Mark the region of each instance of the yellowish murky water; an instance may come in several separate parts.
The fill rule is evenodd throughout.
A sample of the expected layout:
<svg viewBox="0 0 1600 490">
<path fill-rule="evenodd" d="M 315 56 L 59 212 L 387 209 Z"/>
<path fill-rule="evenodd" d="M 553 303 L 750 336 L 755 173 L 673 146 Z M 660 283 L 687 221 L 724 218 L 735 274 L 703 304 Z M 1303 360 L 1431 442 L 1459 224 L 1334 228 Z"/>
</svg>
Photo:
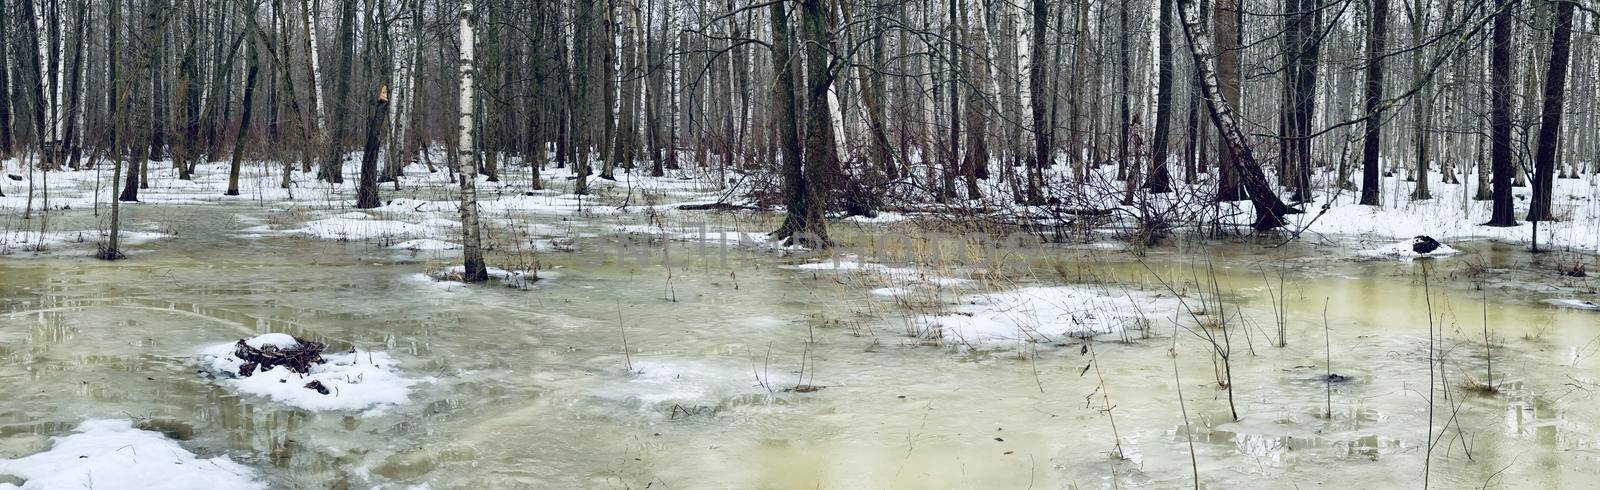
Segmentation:
<svg viewBox="0 0 1600 490">
<path fill-rule="evenodd" d="M 133 417 L 165 431 L 201 455 L 226 454 L 261 469 L 273 486 L 310 488 L 390 486 L 592 488 L 1036 488 L 1192 485 L 1196 471 L 1205 487 L 1417 487 L 1426 475 L 1432 486 L 1584 487 L 1600 476 L 1600 358 L 1600 313 L 1553 307 L 1524 255 L 1485 243 L 1459 244 L 1468 255 L 1426 262 L 1357 261 L 1343 248 L 1230 244 L 1157 249 L 1139 263 L 1126 253 L 1062 247 L 1049 252 L 1067 274 L 1044 268 L 1019 282 L 1057 286 L 1092 279 L 1103 288 L 1162 292 L 1153 270 L 1197 303 L 1213 270 L 1228 319 L 1228 338 L 1235 422 L 1211 344 L 1171 320 L 1176 312 L 1152 311 L 1149 335 L 1105 336 L 1093 345 L 1099 376 L 1079 341 L 970 349 L 906 336 L 906 310 L 866 291 L 880 283 L 780 267 L 801 260 L 761 252 L 751 263 L 678 267 L 594 265 L 588 248 L 539 256 L 560 274 L 527 291 L 491 285 L 451 291 L 416 282 L 412 275 L 451 263 L 450 254 L 397 252 L 367 244 L 286 237 L 238 238 L 242 216 L 273 220 L 263 208 L 229 205 L 134 211 L 134 220 L 169 222 L 176 237 L 137 249 L 132 260 L 109 264 L 74 255 L 0 260 L 0 336 L 0 457 L 34 453 L 84 419 Z M 198 348 L 272 330 L 395 354 L 409 375 L 436 379 L 413 392 L 411 403 L 375 416 L 303 412 L 225 391 L 196 374 L 192 356 Z M 1484 322 L 1492 332 L 1495 395 L 1466 391 L 1465 380 L 1486 378 Z M 1430 302 L 1443 367 L 1429 379 Z M 1279 347 L 1273 300 L 1282 295 L 1285 347 Z M 584 227 L 583 218 L 529 217 L 529 221 Z M 1324 383 L 1326 360 L 1346 382 Z M 784 391 L 801 384 L 826 387 L 813 392 Z"/>
</svg>

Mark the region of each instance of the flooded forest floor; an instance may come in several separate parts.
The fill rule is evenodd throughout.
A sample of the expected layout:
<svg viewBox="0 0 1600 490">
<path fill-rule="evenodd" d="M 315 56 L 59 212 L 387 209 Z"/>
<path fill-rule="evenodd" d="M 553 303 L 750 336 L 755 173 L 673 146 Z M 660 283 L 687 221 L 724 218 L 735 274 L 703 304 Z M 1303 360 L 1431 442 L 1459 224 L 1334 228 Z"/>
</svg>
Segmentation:
<svg viewBox="0 0 1600 490">
<path fill-rule="evenodd" d="M 1600 475 L 1600 312 L 1595 279 L 1576 273 L 1595 263 L 1593 185 L 1575 180 L 1559 205 L 1574 218 L 1549 233 L 1551 252 L 1532 254 L 1510 234 L 1532 230 L 1483 231 L 1469 223 L 1477 211 L 1443 194 L 1433 208 L 1332 206 L 1290 242 L 1285 235 L 1200 237 L 1181 232 L 1155 247 L 1130 247 L 1112 232 L 1084 230 L 1007 255 L 940 217 L 904 211 L 834 222 L 835 253 L 783 249 L 763 241 L 779 220 L 770 210 L 688 211 L 678 207 L 726 200 L 714 177 L 690 173 L 596 181 L 593 196 L 574 196 L 564 171 L 545 174 L 553 190 L 529 191 L 525 173 L 480 186 L 492 282 L 472 286 L 449 280 L 459 260 L 459 208 L 445 175 L 412 166 L 401 191 L 386 186 L 379 209 L 353 210 L 350 186 L 303 183 L 291 192 L 278 189 L 276 176 L 252 167 L 239 197 L 223 199 L 216 168 L 187 183 L 164 176 L 121 210 L 125 262 L 91 258 L 107 227 L 106 176 L 56 174 L 29 203 L 9 183 L 0 204 L 0 447 L 0 488 L 164 478 L 195 486 L 295 488 L 635 488 L 1090 487 L 1363 486 L 1579 487 Z M 317 374 L 330 394 L 304 387 L 308 375 L 278 370 L 242 378 L 228 357 L 236 340 L 283 334 L 327 346 Z M 1424 255 L 1410 250 L 1409 236 L 1426 232 L 1447 247 Z"/>
</svg>

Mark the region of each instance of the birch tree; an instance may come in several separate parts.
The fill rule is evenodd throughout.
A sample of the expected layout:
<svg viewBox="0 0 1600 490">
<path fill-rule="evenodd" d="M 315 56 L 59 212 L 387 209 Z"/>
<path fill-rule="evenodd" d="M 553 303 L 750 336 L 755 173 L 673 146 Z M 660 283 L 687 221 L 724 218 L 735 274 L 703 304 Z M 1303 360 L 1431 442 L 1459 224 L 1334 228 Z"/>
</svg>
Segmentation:
<svg viewBox="0 0 1600 490">
<path fill-rule="evenodd" d="M 462 0 L 458 17 L 459 43 L 459 121 L 457 126 L 459 155 L 457 160 L 461 177 L 461 211 L 463 235 L 464 261 L 463 280 L 467 282 L 481 282 L 488 278 L 482 249 L 476 188 L 477 173 L 475 168 L 476 152 L 472 133 L 474 126 L 473 114 L 475 65 L 474 60 L 475 43 L 474 28 L 477 19 L 474 9 L 474 0 Z"/>
</svg>

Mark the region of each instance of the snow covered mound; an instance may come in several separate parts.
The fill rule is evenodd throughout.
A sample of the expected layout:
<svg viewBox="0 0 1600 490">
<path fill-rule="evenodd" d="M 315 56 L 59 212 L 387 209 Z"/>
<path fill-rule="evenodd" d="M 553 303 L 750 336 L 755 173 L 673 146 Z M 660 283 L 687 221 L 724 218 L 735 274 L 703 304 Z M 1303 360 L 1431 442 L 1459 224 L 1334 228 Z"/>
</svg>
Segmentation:
<svg viewBox="0 0 1600 490">
<path fill-rule="evenodd" d="M 1419 237 L 1376 248 L 1358 251 L 1356 254 L 1363 257 L 1378 258 L 1412 259 L 1426 257 L 1438 257 L 1456 255 L 1463 252 L 1444 244 L 1438 244 L 1437 248 L 1427 252 L 1417 252 L 1416 248 Z"/>
<path fill-rule="evenodd" d="M 78 425 L 74 434 L 52 438 L 50 450 L 15 459 L 0 459 L 0 475 L 12 475 L 23 479 L 22 489 L 109 488 L 225 489 L 248 489 L 267 488 L 257 480 L 256 471 L 232 461 L 226 455 L 204 460 L 159 433 L 136 429 L 127 420 L 90 420 Z M 0 483 L 0 489 L 18 487 Z"/>
<path fill-rule="evenodd" d="M 956 312 L 942 315 L 924 315 L 917 320 L 946 341 L 976 347 L 985 342 L 1004 341 L 1053 342 L 1067 336 L 1077 337 L 1115 333 L 1149 320 L 1146 315 L 1159 316 L 1170 310 L 1151 297 L 1140 298 L 1138 305 L 1127 295 L 1104 294 L 1083 287 L 1065 286 L 1061 287 L 1029 287 L 1011 291 L 964 296 Z"/>
<path fill-rule="evenodd" d="M 398 362 L 386 353 L 357 351 L 321 355 L 326 362 L 312 365 L 308 374 L 292 372 L 288 366 L 276 366 L 244 376 L 240 376 L 241 368 L 248 363 L 236 355 L 237 343 L 226 343 L 205 348 L 199 355 L 199 366 L 212 376 L 218 384 L 237 392 L 266 397 L 276 402 L 310 411 L 363 411 L 368 415 L 377 415 L 390 406 L 405 404 L 408 400 L 410 387 L 420 382 L 429 382 L 431 378 L 416 380 L 403 377 L 397 367 Z M 274 346 L 282 349 L 298 346 L 298 342 L 291 336 L 284 334 L 265 334 L 244 341 L 252 347 Z"/>
</svg>

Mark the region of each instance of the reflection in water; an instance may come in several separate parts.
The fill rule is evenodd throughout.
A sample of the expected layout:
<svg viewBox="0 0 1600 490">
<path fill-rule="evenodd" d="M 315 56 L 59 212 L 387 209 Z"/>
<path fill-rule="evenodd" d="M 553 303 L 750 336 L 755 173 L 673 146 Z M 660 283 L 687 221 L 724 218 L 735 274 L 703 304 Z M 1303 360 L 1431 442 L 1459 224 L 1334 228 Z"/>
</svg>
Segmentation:
<svg viewBox="0 0 1600 490">
<path fill-rule="evenodd" d="M 907 285 L 891 279 L 785 269 L 796 260 L 763 253 L 734 270 L 707 265 L 667 271 L 634 263 L 597 266 L 582 246 L 540 257 L 563 273 L 526 291 L 492 286 L 446 291 L 407 278 L 453 261 L 453 255 L 388 251 L 365 244 L 272 237 L 237 240 L 236 213 L 264 219 L 267 210 L 214 206 L 183 211 L 192 228 L 129 261 L 110 265 L 72 256 L 0 261 L 0 422 L 0 458 L 29 454 L 87 418 L 132 418 L 202 455 L 226 454 L 262 469 L 282 488 L 429 484 L 435 487 L 1035 487 L 1188 486 L 1191 478 L 1190 435 L 1201 479 L 1209 486 L 1272 485 L 1420 486 L 1423 459 L 1433 441 L 1432 481 L 1450 485 L 1572 486 L 1595 478 L 1600 411 L 1579 380 L 1600 380 L 1600 364 L 1572 356 L 1598 335 L 1594 313 L 1553 308 L 1523 287 L 1476 287 L 1456 261 L 1433 261 L 1435 328 L 1442 328 L 1443 379 L 1428 387 L 1428 310 L 1417 263 L 1344 260 L 1341 252 L 1300 244 L 1275 250 L 1241 243 L 1154 253 L 1141 264 L 1122 254 L 1072 247 L 1051 252 L 1055 266 L 1018 279 L 1024 283 L 1092 282 L 1099 289 L 1169 295 L 1146 265 L 1195 302 L 1210 277 L 1205 264 L 1182 256 L 1209 256 L 1228 315 L 1234 393 L 1241 420 L 1232 421 L 1210 345 L 1166 319 L 1181 316 L 1150 312 L 1150 338 L 1110 336 L 1095 347 L 1117 422 L 1115 435 L 1100 405 L 1084 403 L 1101 389 L 1077 343 L 965 346 L 906 335 L 910 307 L 943 308 L 977 285 Z M 439 380 L 413 393 L 413 402 L 378 416 L 302 412 L 222 391 L 193 372 L 197 348 L 263 332 L 283 332 L 345 348 L 386 350 L 414 374 Z M 1496 395 L 1465 390 L 1465 380 L 1485 378 L 1484 317 L 1493 333 Z M 912 304 L 868 293 L 878 287 L 929 288 Z M 596 232 L 615 224 L 536 217 L 551 228 Z M 1284 305 L 1286 347 L 1279 347 L 1274 300 Z M 1504 252 L 1485 245 L 1477 255 L 1502 264 Z M 1173 375 L 1184 383 L 1185 426 Z M 1176 330 L 1177 374 L 1167 355 Z M 1327 370 L 1350 379 L 1328 387 Z M 1429 432 L 1428 392 L 1437 400 Z M 826 389 L 788 391 L 801 383 Z M 1125 460 L 1108 456 L 1120 443 Z"/>
</svg>

